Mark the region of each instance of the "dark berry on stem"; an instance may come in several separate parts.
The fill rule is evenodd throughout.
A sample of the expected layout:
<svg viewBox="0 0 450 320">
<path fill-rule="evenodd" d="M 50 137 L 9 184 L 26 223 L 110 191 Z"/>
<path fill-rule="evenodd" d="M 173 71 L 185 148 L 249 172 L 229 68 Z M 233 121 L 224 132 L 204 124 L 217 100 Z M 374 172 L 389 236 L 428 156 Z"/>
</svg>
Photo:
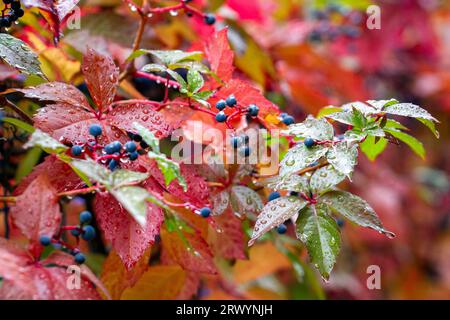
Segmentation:
<svg viewBox="0 0 450 320">
<path fill-rule="evenodd" d="M 132 141 L 127 141 L 129 142 L 126 142 L 124 146 L 126 151 L 130 153 L 135 152 L 137 148 L 136 143 Z"/>
<path fill-rule="evenodd" d="M 47 235 L 42 235 L 39 240 L 41 245 L 46 246 L 50 245 L 51 243 L 51 237 Z"/>
<path fill-rule="evenodd" d="M 243 133 L 242 138 L 245 143 L 248 143 L 249 141 L 249 136 L 244 134 Z"/>
<path fill-rule="evenodd" d="M 212 25 L 216 22 L 216 18 L 215 15 L 211 14 L 207 14 L 204 16 L 204 20 L 208 25 Z"/>
<path fill-rule="evenodd" d="M 118 163 L 115 159 L 111 159 L 109 163 L 109 165 L 108 165 L 110 170 L 113 171 L 115 170 L 118 164 Z"/>
<path fill-rule="evenodd" d="M 344 226 L 345 222 L 343 219 L 339 218 L 337 218 L 336 221 L 337 225 L 341 228 Z"/>
<path fill-rule="evenodd" d="M 271 192 L 268 197 L 268 201 L 272 201 L 280 197 L 280 193 L 278 192 Z"/>
<path fill-rule="evenodd" d="M 230 107 L 232 107 L 236 105 L 237 103 L 237 101 L 234 95 L 231 95 L 226 98 L 226 105 Z"/>
<path fill-rule="evenodd" d="M 140 142 L 142 141 L 142 137 L 138 134 L 134 134 L 132 139 L 136 142 Z"/>
<path fill-rule="evenodd" d="M 76 145 L 71 148 L 72 155 L 76 156 L 80 156 L 82 153 L 83 152 L 83 148 L 81 146 L 77 145 Z"/>
<path fill-rule="evenodd" d="M 3 3 L 6 4 L 11 4 L 13 0 L 3 0 Z"/>
<path fill-rule="evenodd" d="M 284 224 L 280 224 L 277 228 L 277 232 L 280 234 L 282 234 L 286 233 L 287 230 L 287 226 Z"/>
<path fill-rule="evenodd" d="M 11 27 L 12 23 L 12 19 L 8 16 L 4 16 L 6 17 L 0 18 L 0 27 L 7 28 Z"/>
<path fill-rule="evenodd" d="M 88 241 L 89 241 L 95 238 L 96 233 L 94 227 L 90 226 L 92 225 L 87 225 L 82 228 L 82 234 L 81 236 L 83 240 Z"/>
<path fill-rule="evenodd" d="M 144 149 L 148 148 L 149 146 L 143 139 L 140 143 L 141 148 Z"/>
<path fill-rule="evenodd" d="M 226 104 L 225 100 L 221 100 L 216 103 L 216 108 L 221 111 L 226 108 L 227 104 Z"/>
<path fill-rule="evenodd" d="M 129 153 L 129 159 L 132 161 L 136 160 L 138 158 L 139 154 L 137 151 L 136 151 Z"/>
<path fill-rule="evenodd" d="M 14 9 L 14 15 L 19 18 L 20 16 L 21 18 L 24 14 L 24 10 L 20 8 L 16 9 Z"/>
<path fill-rule="evenodd" d="M 242 156 L 247 157 L 250 155 L 251 151 L 250 147 L 246 146 L 244 146 L 240 148 L 239 151 Z"/>
<path fill-rule="evenodd" d="M 15 1 L 11 3 L 11 9 L 16 10 L 21 8 L 21 4 L 20 1 Z"/>
<path fill-rule="evenodd" d="M 104 147 L 104 151 L 108 154 L 114 154 L 115 150 L 115 146 L 111 143 L 109 144 L 108 144 Z"/>
<path fill-rule="evenodd" d="M 210 216 L 211 212 L 211 209 L 207 207 L 203 207 L 205 208 L 200 209 L 200 213 L 202 217 L 206 218 Z"/>
<path fill-rule="evenodd" d="M 89 223 L 92 219 L 92 215 L 90 211 L 83 211 L 80 213 L 79 220 L 80 218 L 80 223 L 84 224 L 85 223 Z"/>
<path fill-rule="evenodd" d="M 294 191 L 290 191 L 289 194 L 289 196 L 299 196 L 299 192 Z"/>
<path fill-rule="evenodd" d="M 89 127 L 89 134 L 95 137 L 100 136 L 102 134 L 102 130 L 101 126 L 97 124 L 94 124 Z"/>
<path fill-rule="evenodd" d="M 111 143 L 114 149 L 114 152 L 120 152 L 122 148 L 122 144 L 118 141 L 115 141 Z"/>
<path fill-rule="evenodd" d="M 290 125 L 294 123 L 295 121 L 293 117 L 288 115 L 289 116 L 287 116 L 283 118 L 282 117 L 282 122 L 287 125 Z"/>
<path fill-rule="evenodd" d="M 249 115 L 255 117 L 258 115 L 259 110 L 258 106 L 254 105 L 256 104 L 251 104 L 250 106 L 249 104 L 248 111 Z"/>
<path fill-rule="evenodd" d="M 74 257 L 74 261 L 78 264 L 82 264 L 84 263 L 86 259 L 84 254 L 80 252 L 78 253 L 76 253 Z"/>
<path fill-rule="evenodd" d="M 215 118 L 217 122 L 225 122 L 227 120 L 227 116 L 223 111 L 219 111 L 221 112 L 217 113 Z"/>
<path fill-rule="evenodd" d="M 232 137 L 231 139 L 231 143 L 232 147 L 236 149 L 241 145 L 242 141 L 243 140 L 239 137 Z"/>
<path fill-rule="evenodd" d="M 315 144 L 314 138 L 313 140 L 311 137 L 308 137 L 304 139 L 304 145 L 308 148 L 310 148 L 314 146 Z"/>
<path fill-rule="evenodd" d="M 74 229 L 70 230 L 71 234 L 76 237 L 80 236 L 81 233 L 79 228 Z"/>
</svg>

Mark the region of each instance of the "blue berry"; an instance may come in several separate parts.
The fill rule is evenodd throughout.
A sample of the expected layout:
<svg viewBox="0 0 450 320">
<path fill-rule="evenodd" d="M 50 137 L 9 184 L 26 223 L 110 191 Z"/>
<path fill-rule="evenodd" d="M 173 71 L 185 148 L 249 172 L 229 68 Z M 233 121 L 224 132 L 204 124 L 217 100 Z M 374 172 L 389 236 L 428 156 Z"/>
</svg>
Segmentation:
<svg viewBox="0 0 450 320">
<path fill-rule="evenodd" d="M 80 223 L 85 224 L 83 223 L 88 223 L 92 220 L 92 216 L 91 212 L 87 211 L 82 211 L 80 214 L 79 220 L 80 218 Z"/>
<path fill-rule="evenodd" d="M 95 238 L 96 233 L 94 227 L 91 226 L 91 225 L 87 225 L 82 228 L 82 234 L 81 236 L 84 240 L 89 241 Z"/>
<path fill-rule="evenodd" d="M 236 149 L 241 145 L 242 141 L 241 137 L 238 137 L 236 136 L 231 138 L 231 144 L 234 149 Z"/>
<path fill-rule="evenodd" d="M 102 130 L 101 126 L 97 124 L 94 124 L 89 127 L 89 134 L 95 137 L 100 136 L 102 134 Z"/>
<path fill-rule="evenodd" d="M 203 207 L 205 208 L 200 209 L 200 213 L 202 217 L 206 218 L 210 216 L 211 212 L 211 209 L 207 207 Z"/>
<path fill-rule="evenodd" d="M 288 116 L 290 115 L 286 113 L 282 113 L 281 112 L 280 117 L 283 119 Z"/>
<path fill-rule="evenodd" d="M 138 158 L 139 154 L 137 151 L 136 151 L 129 153 L 129 159 L 132 161 L 134 161 Z"/>
<path fill-rule="evenodd" d="M 109 165 L 108 165 L 110 170 L 113 171 L 115 170 L 118 164 L 118 163 L 115 159 L 111 159 L 109 163 Z"/>
<path fill-rule="evenodd" d="M 315 144 L 314 138 L 313 140 L 311 137 L 308 137 L 304 139 L 304 145 L 308 148 L 310 148 L 314 146 Z"/>
<path fill-rule="evenodd" d="M 75 229 L 70 230 L 71 234 L 76 237 L 80 236 L 81 233 L 79 228 Z"/>
<path fill-rule="evenodd" d="M 268 197 L 268 201 L 272 201 L 280 197 L 280 193 L 278 192 L 274 192 L 270 193 Z"/>
<path fill-rule="evenodd" d="M 225 122 L 227 118 L 227 116 L 223 111 L 219 111 L 221 112 L 217 113 L 215 118 L 217 122 Z"/>
<path fill-rule="evenodd" d="M 129 142 L 126 142 L 124 146 L 126 151 L 130 153 L 135 152 L 137 149 L 136 143 L 132 141 L 127 141 Z"/>
<path fill-rule="evenodd" d="M 114 149 L 114 152 L 120 152 L 122 148 L 122 144 L 118 141 L 115 141 L 111 143 Z"/>
<path fill-rule="evenodd" d="M 108 154 L 113 154 L 115 151 L 115 146 L 111 143 L 109 144 L 108 144 L 104 147 L 104 151 Z"/>
<path fill-rule="evenodd" d="M 226 98 L 226 105 L 230 107 L 232 107 L 236 105 L 237 103 L 237 101 L 234 95 L 231 95 Z"/>
<path fill-rule="evenodd" d="M 290 125 L 294 123 L 295 121 L 293 117 L 289 115 L 285 116 L 283 119 L 282 117 L 282 122 L 287 125 Z"/>
<path fill-rule="evenodd" d="M 223 100 L 221 100 L 216 103 L 216 108 L 220 111 L 221 111 L 226 108 L 227 105 L 225 101 Z"/>
<path fill-rule="evenodd" d="M 214 15 L 212 14 L 206 14 L 204 17 L 204 21 L 209 25 L 213 25 L 216 21 L 216 19 Z"/>
<path fill-rule="evenodd" d="M 258 115 L 259 109 L 257 105 L 253 104 L 251 104 L 250 106 L 249 104 L 248 111 L 249 115 L 255 117 Z"/>
<path fill-rule="evenodd" d="M 84 254 L 80 252 L 78 253 L 76 253 L 74 257 L 74 261 L 78 264 L 82 264 L 84 263 L 86 259 Z"/>
<path fill-rule="evenodd" d="M 344 226 L 345 222 L 343 219 L 339 218 L 337 218 L 336 221 L 337 225 L 341 228 Z"/>
<path fill-rule="evenodd" d="M 50 245 L 51 243 L 51 237 L 47 235 L 41 235 L 39 240 L 41 245 L 46 246 Z"/>
<path fill-rule="evenodd" d="M 251 151 L 250 147 L 246 146 L 244 146 L 239 149 L 239 152 L 242 156 L 247 157 L 250 155 Z"/>
<path fill-rule="evenodd" d="M 287 230 L 287 226 L 284 224 L 280 224 L 277 228 L 277 232 L 280 234 L 282 234 L 286 233 Z"/>
<path fill-rule="evenodd" d="M 83 150 L 83 148 L 82 147 L 78 145 L 74 145 L 73 147 L 72 145 L 71 152 L 73 156 L 80 156 L 82 154 Z"/>
</svg>

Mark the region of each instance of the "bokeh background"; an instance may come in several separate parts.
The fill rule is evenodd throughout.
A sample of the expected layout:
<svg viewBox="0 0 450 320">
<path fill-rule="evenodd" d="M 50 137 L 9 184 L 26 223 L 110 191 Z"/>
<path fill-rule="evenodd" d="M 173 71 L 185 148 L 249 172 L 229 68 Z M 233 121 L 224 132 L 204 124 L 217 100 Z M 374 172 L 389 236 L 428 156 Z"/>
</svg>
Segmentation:
<svg viewBox="0 0 450 320">
<path fill-rule="evenodd" d="M 395 98 L 401 101 L 415 103 L 425 108 L 440 120 L 438 140 L 422 125 L 414 120 L 403 121 L 423 143 L 428 154 L 423 160 L 403 145 L 392 145 L 373 163 L 361 154 L 358 168 L 348 188 L 368 201 L 375 209 L 386 227 L 398 236 L 390 240 L 375 232 L 346 224 L 342 225 L 343 247 L 330 281 L 326 284 L 306 265 L 307 257 L 304 251 L 295 264 L 270 244 L 257 245 L 249 251 L 250 260 L 237 262 L 231 266 L 225 283 L 212 277 L 203 279 L 201 289 L 195 297 L 203 299 L 225 298 L 278 299 L 446 299 L 450 298 L 450 65 L 450 2 L 433 0 L 357 1 L 257 0 L 250 1 L 232 0 L 193 0 L 194 4 L 216 13 L 218 17 L 216 28 L 229 27 L 229 39 L 236 55 L 237 74 L 254 81 L 264 91 L 266 96 L 300 121 L 308 114 L 315 114 L 324 106 L 341 104 L 358 100 Z M 111 52 L 119 61 L 128 55 L 137 19 L 120 0 L 92 0 L 81 2 L 81 30 L 65 30 L 59 48 L 54 47 L 52 34 L 41 17 L 33 12 L 27 12 L 20 25 L 14 27 L 14 34 L 23 39 L 39 52 L 46 73 L 50 79 L 72 82 L 83 87 L 79 79 L 79 62 L 64 53 L 82 51 L 88 45 L 100 51 Z M 201 21 L 183 16 L 166 15 L 154 18 L 144 37 L 143 48 L 193 49 L 207 34 Z M 14 176 L 18 180 L 28 173 L 22 161 L 38 162 L 40 155 L 36 150 L 25 154 L 17 151 L 1 156 L 7 172 L 2 177 L 4 182 Z M 132 83 L 142 96 L 156 99 L 162 94 L 161 87 L 138 78 Z M 381 269 L 381 290 L 369 290 L 366 286 L 368 265 L 378 265 Z M 0 65 L 0 86 L 2 90 L 25 80 L 3 65 Z M 381 29 L 368 30 L 366 8 L 372 4 L 378 5 L 381 13 Z M 91 248 L 90 265 L 100 275 L 104 260 L 103 247 Z M 76 199 L 66 206 L 73 217 L 87 204 Z M 303 268 L 303 277 L 294 268 Z M 0 234 L 4 233 L 4 225 L 0 225 Z"/>
</svg>

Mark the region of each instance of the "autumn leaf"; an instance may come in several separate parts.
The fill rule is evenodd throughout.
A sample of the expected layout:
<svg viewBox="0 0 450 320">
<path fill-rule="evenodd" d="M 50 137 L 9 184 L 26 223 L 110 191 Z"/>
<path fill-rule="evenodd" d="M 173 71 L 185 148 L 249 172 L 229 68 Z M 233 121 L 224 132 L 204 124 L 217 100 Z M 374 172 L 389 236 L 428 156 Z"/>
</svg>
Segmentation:
<svg viewBox="0 0 450 320">
<path fill-rule="evenodd" d="M 208 41 L 204 44 L 205 54 L 210 64 L 210 68 L 220 80 L 225 83 L 231 80 L 233 75 L 234 67 L 233 63 L 234 57 L 234 53 L 229 44 L 227 35 L 228 29 L 224 28 L 218 32 L 208 39 Z M 217 81 L 213 78 L 212 82 L 214 83 Z M 218 86 L 219 84 L 215 84 Z"/>
<path fill-rule="evenodd" d="M 210 228 L 208 235 L 208 241 L 215 256 L 219 256 L 228 259 L 246 259 L 245 248 L 245 240 L 241 220 L 228 210 L 228 211 L 221 215 L 213 218 L 217 228 Z"/>
<path fill-rule="evenodd" d="M 35 242 L 39 242 L 40 235 L 45 235 L 52 237 L 58 230 L 61 220 L 61 216 L 56 189 L 51 184 L 46 174 L 41 174 L 28 186 L 22 194 L 17 197 L 16 204 L 11 209 L 11 215 L 14 225 L 16 225 L 26 237 Z"/>
</svg>

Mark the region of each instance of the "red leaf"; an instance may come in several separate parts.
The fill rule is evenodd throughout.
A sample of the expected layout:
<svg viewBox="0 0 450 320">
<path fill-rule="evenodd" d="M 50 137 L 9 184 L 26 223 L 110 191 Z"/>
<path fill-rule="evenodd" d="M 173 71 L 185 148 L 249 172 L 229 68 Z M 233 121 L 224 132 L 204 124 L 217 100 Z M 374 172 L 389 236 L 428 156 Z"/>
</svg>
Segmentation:
<svg viewBox="0 0 450 320">
<path fill-rule="evenodd" d="M 11 241 L 0 237 L 0 276 L 5 279 L 10 280 L 14 280 L 19 283 L 26 282 L 25 274 L 21 272 L 21 268 L 25 267 L 32 259 L 31 255 L 26 251 Z"/>
<path fill-rule="evenodd" d="M 210 245 L 212 250 L 216 256 L 220 256 L 229 259 L 246 259 L 245 249 L 245 244 L 244 233 L 242 229 L 241 220 L 236 217 L 232 212 L 228 211 L 223 214 L 213 218 L 220 232 L 213 230 L 208 233 L 208 242 Z"/>
<path fill-rule="evenodd" d="M 76 173 L 65 163 L 61 161 L 54 155 L 50 155 L 45 158 L 44 162 L 36 166 L 33 170 L 18 186 L 14 191 L 14 195 L 19 195 L 24 192 L 27 187 L 40 175 L 46 175 L 51 185 L 59 192 L 61 192 L 81 188 L 84 184 Z"/>
<path fill-rule="evenodd" d="M 107 192 L 96 194 L 94 205 L 97 221 L 107 240 L 111 242 L 115 250 L 122 260 L 125 266 L 128 270 L 132 268 L 141 257 L 149 246 L 154 242 L 155 238 L 159 233 L 160 227 L 164 217 L 161 209 L 151 204 L 148 205 L 147 224 L 143 229 L 122 206 Z"/>
<path fill-rule="evenodd" d="M 73 256 L 63 252 L 59 251 L 54 251 L 41 263 L 46 266 L 55 264 L 62 267 L 68 267 L 74 264 Z M 110 298 L 108 291 L 103 284 L 91 270 L 84 264 L 79 266 L 81 270 L 81 275 L 83 276 L 104 293 L 106 297 Z"/>
<path fill-rule="evenodd" d="M 134 131 L 136 130 L 133 123 L 136 122 L 142 125 L 151 131 L 159 138 L 168 136 L 172 132 L 172 128 L 161 113 L 153 110 L 153 107 L 147 104 L 131 103 L 123 103 L 113 109 L 106 117 L 106 121 L 110 126 L 114 126 L 126 131 Z"/>
<path fill-rule="evenodd" d="M 119 71 L 114 62 L 110 57 L 101 54 L 90 48 L 88 48 L 86 55 L 84 55 L 81 69 L 90 93 L 99 110 L 103 110 L 109 106 L 113 101 L 118 83 Z"/>
<path fill-rule="evenodd" d="M 185 300 L 192 299 L 193 296 L 196 295 L 200 284 L 200 277 L 198 273 L 196 272 L 186 272 L 186 275 L 185 282 L 182 288 L 178 294 L 176 298 L 178 300 Z"/>
<path fill-rule="evenodd" d="M 52 186 L 46 174 L 41 174 L 30 184 L 22 194 L 17 197 L 15 205 L 11 209 L 11 217 L 15 226 L 17 226 L 26 237 L 33 241 L 38 242 L 41 235 L 53 236 L 58 229 L 61 221 L 61 216 L 56 189 Z"/>
<path fill-rule="evenodd" d="M 220 31 L 216 33 L 211 37 L 207 41 L 204 46 L 206 56 L 210 64 L 211 69 L 223 82 L 227 82 L 232 79 L 232 75 L 234 70 L 233 59 L 234 61 L 234 53 L 231 49 L 228 42 L 227 33 L 228 29 L 226 27 Z"/>
<path fill-rule="evenodd" d="M 190 271 L 214 274 L 216 274 L 217 270 L 214 264 L 213 256 L 205 240 L 197 232 L 191 233 L 181 231 L 185 241 L 181 237 L 177 231 L 170 232 L 164 229 L 161 232 L 161 236 L 163 248 L 168 256 L 169 260 L 174 261 L 184 269 Z"/>
<path fill-rule="evenodd" d="M 184 177 L 187 183 L 188 187 L 187 192 L 184 192 L 182 186 L 179 185 L 178 181 L 174 181 L 166 188 L 169 193 L 183 201 L 189 202 L 194 205 L 198 207 L 203 207 L 208 203 L 209 193 L 208 185 L 203 177 L 199 175 L 197 169 L 195 165 L 180 164 L 180 168 L 182 176 Z M 163 175 L 157 166 L 156 162 L 152 162 L 149 170 L 151 174 L 158 182 L 161 186 L 165 186 L 164 177 Z"/>
<path fill-rule="evenodd" d="M 84 94 L 75 87 L 71 85 L 60 82 L 49 82 L 33 87 L 29 87 L 21 89 L 12 89 L 9 91 L 16 91 L 20 92 L 24 94 L 26 98 L 35 99 L 42 101 L 51 101 L 57 104 L 66 104 L 73 107 L 80 108 L 90 109 L 91 108 Z"/>
</svg>

